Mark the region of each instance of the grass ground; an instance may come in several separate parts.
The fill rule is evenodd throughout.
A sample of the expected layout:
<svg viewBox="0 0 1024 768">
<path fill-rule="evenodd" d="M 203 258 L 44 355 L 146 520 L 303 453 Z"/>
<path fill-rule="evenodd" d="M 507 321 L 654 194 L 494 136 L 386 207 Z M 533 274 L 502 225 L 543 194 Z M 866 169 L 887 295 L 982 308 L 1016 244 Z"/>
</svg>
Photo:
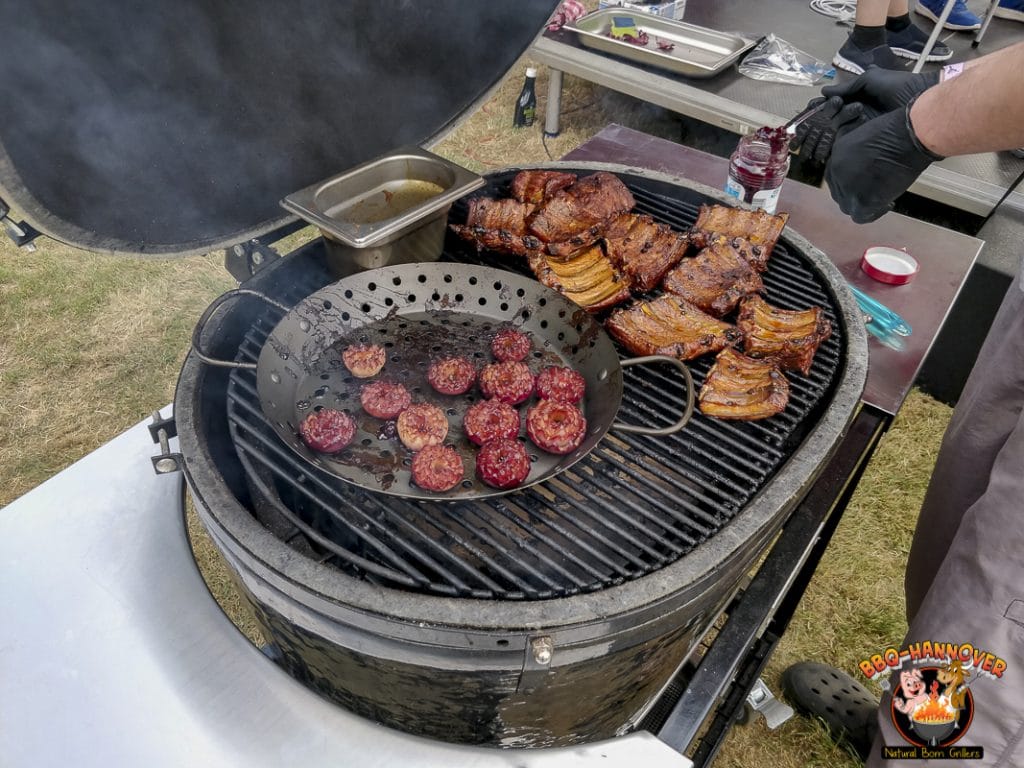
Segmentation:
<svg viewBox="0 0 1024 768">
<path fill-rule="evenodd" d="M 0 242 L 0 505 L 9 502 L 172 399 L 177 373 L 188 346 L 191 328 L 206 304 L 232 284 L 218 255 L 176 260 L 140 260 L 92 255 L 43 238 L 36 253 L 18 252 L 4 237 Z M 791 661 L 807 658 L 826 661 L 853 671 L 860 656 L 903 637 L 902 574 L 915 517 L 950 409 L 919 393 L 913 393 L 883 441 L 765 677 L 777 691 L 777 675 Z M 491 98 L 436 149 L 475 171 L 560 157 L 612 121 L 675 140 L 680 136 L 680 120 L 663 111 L 566 76 L 562 135 L 543 143 L 540 127 L 515 131 L 509 125 L 527 61 L 516 64 Z M 855 766 L 858 761 L 832 743 L 819 725 L 797 718 L 771 733 L 760 723 L 735 728 L 717 761 L 721 766 Z M 194 547 L 217 598 L 251 636 L 256 637 L 219 559 L 193 518 Z M 546 74 L 542 67 L 538 91 L 543 112 Z"/>
</svg>

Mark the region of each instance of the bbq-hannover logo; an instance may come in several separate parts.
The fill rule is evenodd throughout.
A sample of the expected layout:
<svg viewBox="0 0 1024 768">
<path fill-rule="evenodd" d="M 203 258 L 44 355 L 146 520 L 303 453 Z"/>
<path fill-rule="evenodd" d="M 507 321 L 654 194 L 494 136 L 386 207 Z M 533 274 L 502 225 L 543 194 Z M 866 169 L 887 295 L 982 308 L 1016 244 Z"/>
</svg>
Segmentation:
<svg viewBox="0 0 1024 768">
<path fill-rule="evenodd" d="M 980 678 L 1000 680 L 1007 666 L 1003 658 L 967 643 L 957 644 L 926 641 L 912 644 L 903 649 L 889 648 L 860 662 L 859 666 L 867 678 L 876 679 L 883 688 L 892 688 L 890 715 L 896 730 L 908 745 L 883 745 L 881 757 L 889 759 L 925 759 L 934 758 L 967 760 L 984 758 L 984 747 L 959 744 L 969 729 L 974 715 L 974 694 L 970 687 Z"/>
</svg>

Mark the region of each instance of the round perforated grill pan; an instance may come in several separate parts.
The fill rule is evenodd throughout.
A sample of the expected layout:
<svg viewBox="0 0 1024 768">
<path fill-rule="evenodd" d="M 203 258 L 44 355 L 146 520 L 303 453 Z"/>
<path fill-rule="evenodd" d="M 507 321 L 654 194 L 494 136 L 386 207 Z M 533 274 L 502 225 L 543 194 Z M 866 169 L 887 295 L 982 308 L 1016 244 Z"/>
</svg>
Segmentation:
<svg viewBox="0 0 1024 768">
<path fill-rule="evenodd" d="M 566 365 L 578 371 L 586 380 L 586 394 L 580 406 L 587 420 L 587 435 L 577 450 L 562 456 L 545 453 L 522 436 L 533 466 L 522 487 L 538 483 L 572 466 L 593 449 L 610 428 L 649 434 L 668 434 L 682 428 L 692 411 L 693 388 L 686 365 L 670 357 L 637 358 L 621 361 L 610 338 L 591 315 L 556 292 L 528 277 L 486 267 L 462 264 L 434 263 L 400 265 L 359 273 L 328 286 L 305 298 L 287 313 L 265 342 L 257 364 L 258 394 L 265 415 L 284 442 L 313 465 L 337 477 L 371 490 L 413 498 L 478 498 L 510 492 L 485 485 L 475 474 L 477 448 L 465 437 L 462 420 L 467 409 L 482 397 L 476 385 L 462 396 L 441 396 L 427 382 L 427 370 L 432 360 L 453 355 L 469 356 L 479 368 L 493 361 L 489 343 L 502 328 L 514 328 L 530 336 L 534 347 L 526 362 L 535 375 L 547 365 Z M 461 452 L 465 473 L 462 483 L 446 493 L 428 492 L 412 482 L 410 467 L 413 455 L 394 434 L 393 425 L 364 413 L 359 402 L 362 386 L 380 379 L 399 382 L 409 390 L 414 401 L 434 404 L 445 410 L 450 425 L 446 443 Z M 614 423 L 623 395 L 622 366 L 639 363 L 674 366 L 688 382 L 688 399 L 679 403 L 680 420 L 660 429 Z M 298 435 L 298 426 L 312 411 L 324 408 L 346 411 L 354 417 L 358 432 L 348 448 L 332 456 L 309 449 Z M 370 379 L 355 379 L 342 362 L 342 349 L 353 343 L 378 344 L 386 349 L 387 361 L 381 373 Z M 255 293 L 244 290 L 227 293 L 208 308 L 196 334 L 221 303 L 240 293 Z M 525 413 L 535 397 L 518 407 L 525 427 Z"/>
</svg>

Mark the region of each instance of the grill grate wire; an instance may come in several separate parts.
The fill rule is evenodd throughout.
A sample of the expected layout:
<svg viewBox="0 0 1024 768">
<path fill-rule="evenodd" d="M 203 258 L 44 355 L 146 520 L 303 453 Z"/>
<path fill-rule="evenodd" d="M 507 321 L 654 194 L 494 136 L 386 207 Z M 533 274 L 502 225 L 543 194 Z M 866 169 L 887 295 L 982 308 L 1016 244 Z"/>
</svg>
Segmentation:
<svg viewBox="0 0 1024 768">
<path fill-rule="evenodd" d="M 770 481 L 815 422 L 842 364 L 843 338 L 830 292 L 822 279 L 783 238 L 775 248 L 765 280 L 767 301 L 789 310 L 821 305 L 834 326 L 833 336 L 820 346 L 809 377 L 790 374 L 791 400 L 785 413 L 761 422 L 719 422 L 696 414 L 684 431 L 664 438 L 611 433 L 582 462 L 547 482 L 503 497 L 448 503 L 420 502 L 368 492 L 318 471 L 282 444 L 261 412 L 254 370 L 233 370 L 228 386 L 228 422 L 237 453 L 259 495 L 293 526 L 287 541 L 299 535 L 326 561 L 350 574 L 378 584 L 428 594 L 486 599 L 539 600 L 597 590 L 643 576 L 677 560 L 721 529 Z M 683 392 L 678 380 L 654 366 L 624 368 L 625 390 L 619 416 L 624 421 L 653 425 L 674 421 Z M 699 204 L 636 182 L 629 182 L 639 210 L 681 231 L 690 227 L 697 217 Z M 525 272 L 525 265 L 496 254 L 480 253 L 449 236 L 443 259 Z M 268 307 L 252 326 L 239 349 L 238 360 L 253 362 L 282 312 Z M 695 385 L 700 388 L 713 360 L 709 356 L 690 363 Z M 283 301 L 295 303 L 322 285 L 292 285 Z M 510 176 L 496 177 L 482 193 L 501 194 Z M 464 221 L 467 205 L 461 200 L 452 208 L 451 221 Z M 680 187 L 681 192 L 699 201 L 700 195 Z"/>
</svg>

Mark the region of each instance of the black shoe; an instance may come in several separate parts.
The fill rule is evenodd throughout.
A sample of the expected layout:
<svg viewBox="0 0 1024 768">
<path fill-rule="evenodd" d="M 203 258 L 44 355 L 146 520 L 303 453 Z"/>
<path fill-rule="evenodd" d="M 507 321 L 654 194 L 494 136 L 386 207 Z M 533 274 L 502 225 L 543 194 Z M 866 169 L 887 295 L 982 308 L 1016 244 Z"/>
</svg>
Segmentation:
<svg viewBox="0 0 1024 768">
<path fill-rule="evenodd" d="M 887 30 L 887 43 L 895 55 L 914 60 L 919 59 L 924 50 L 928 37 L 922 30 L 912 23 L 904 29 L 898 32 Z M 928 62 L 940 62 L 949 60 L 953 54 L 952 50 L 942 42 L 937 40 L 926 60 Z"/>
<path fill-rule="evenodd" d="M 820 663 L 802 662 L 787 668 L 782 675 L 782 690 L 788 700 L 800 711 L 823 720 L 837 741 L 846 740 L 861 758 L 866 760 L 878 730 L 878 702 L 864 686 L 842 671 Z"/>
<path fill-rule="evenodd" d="M 868 67 L 873 65 L 885 69 L 902 70 L 906 67 L 895 55 L 888 45 L 883 45 L 867 50 L 861 49 L 848 39 L 833 57 L 833 64 L 840 68 L 858 75 L 863 73 Z"/>
</svg>

